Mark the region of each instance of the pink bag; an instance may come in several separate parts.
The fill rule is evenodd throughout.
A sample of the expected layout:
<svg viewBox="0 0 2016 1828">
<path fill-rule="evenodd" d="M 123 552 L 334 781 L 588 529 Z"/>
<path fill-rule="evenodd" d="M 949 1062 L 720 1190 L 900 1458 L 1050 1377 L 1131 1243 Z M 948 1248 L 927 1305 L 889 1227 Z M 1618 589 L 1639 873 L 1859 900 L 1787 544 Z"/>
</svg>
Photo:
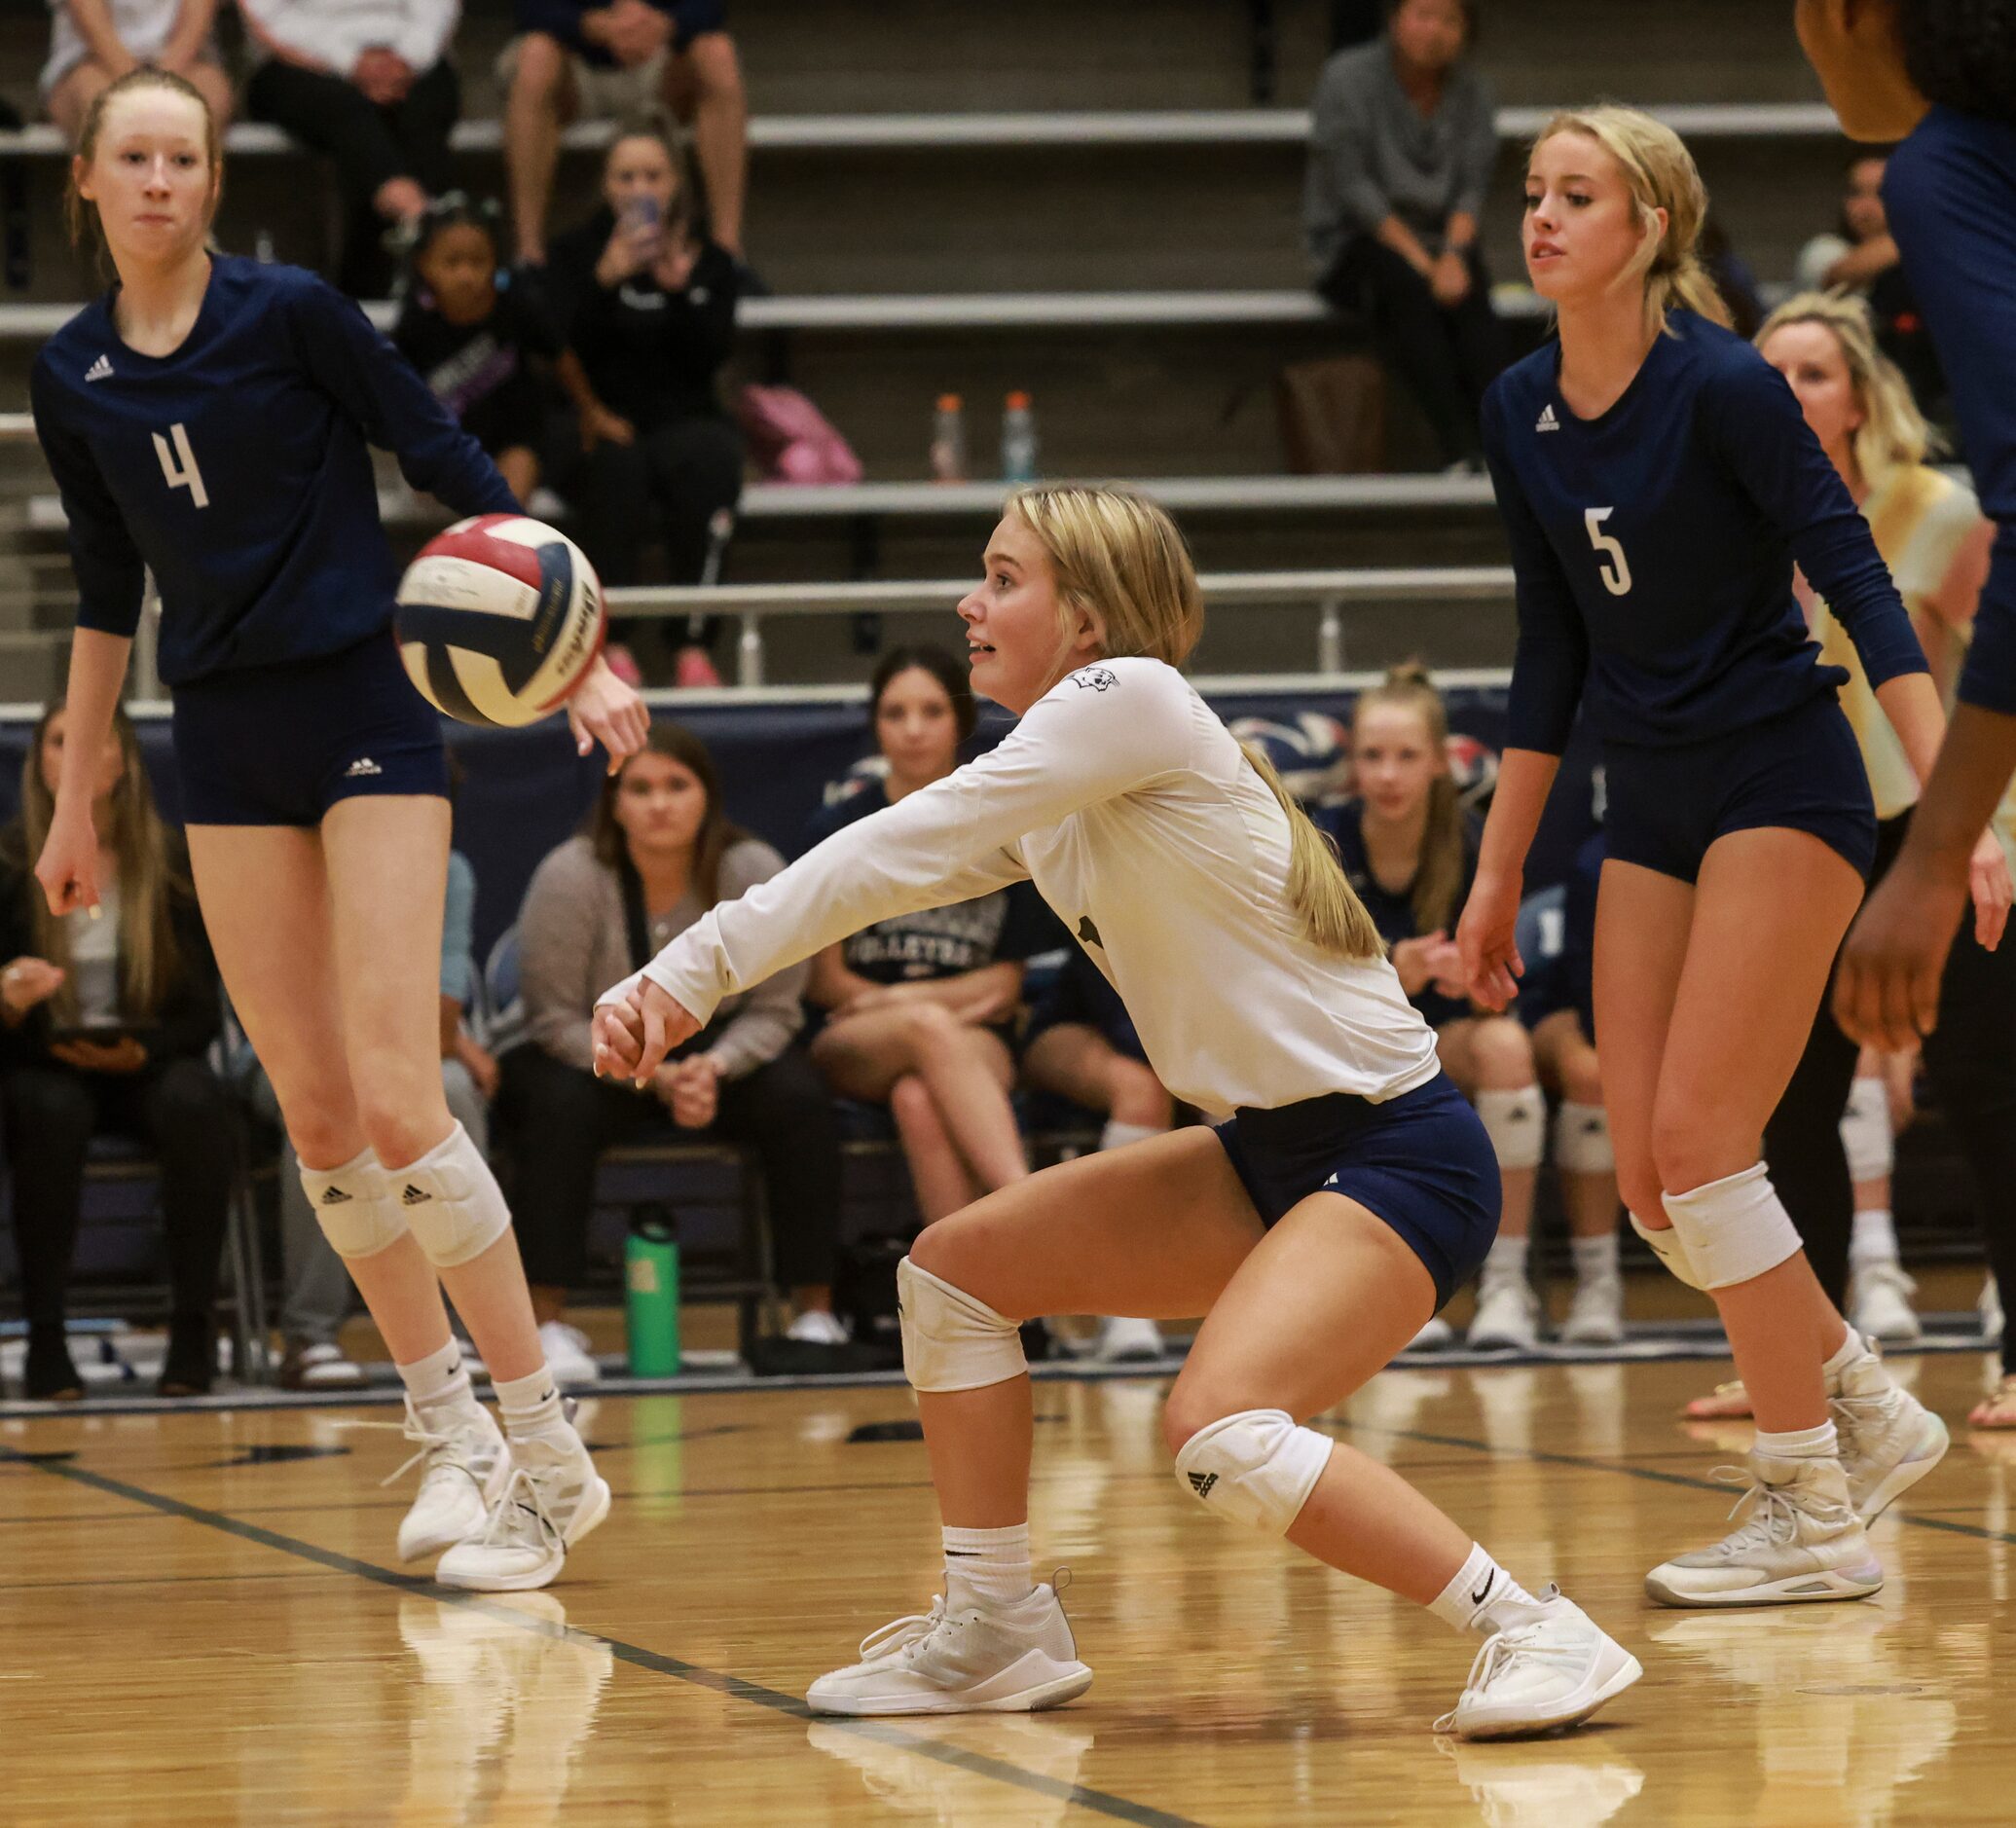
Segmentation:
<svg viewBox="0 0 2016 1828">
<path fill-rule="evenodd" d="M 839 485 L 859 483 L 864 474 L 861 463 L 845 440 L 805 394 L 791 386 L 751 384 L 743 387 L 736 413 L 753 457 L 775 482 L 810 485 Z"/>
</svg>

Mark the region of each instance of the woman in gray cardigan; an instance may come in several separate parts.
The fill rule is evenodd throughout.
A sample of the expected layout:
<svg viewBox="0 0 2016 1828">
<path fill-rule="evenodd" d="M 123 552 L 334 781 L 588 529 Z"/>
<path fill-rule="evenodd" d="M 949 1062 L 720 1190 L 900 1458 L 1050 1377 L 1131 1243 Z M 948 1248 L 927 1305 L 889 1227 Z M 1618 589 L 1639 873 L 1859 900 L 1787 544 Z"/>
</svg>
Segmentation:
<svg viewBox="0 0 2016 1828">
<path fill-rule="evenodd" d="M 780 1281 L 790 1289 L 798 1313 L 788 1336 L 824 1345 L 846 1342 L 830 1300 L 840 1173 L 839 1136 L 829 1096 L 803 1051 L 790 1045 L 802 1023 L 804 966 L 782 971 L 752 992 L 724 1001 L 714 1022 L 667 1062 L 644 1092 L 594 1076 L 590 1043 L 591 1011 L 602 987 L 639 968 L 716 902 L 732 899 L 784 867 L 780 854 L 730 823 L 722 810 L 713 761 L 701 740 L 678 725 L 656 722 L 644 747 L 605 783 L 584 829 L 542 860 L 528 890 L 519 922 L 519 970 L 527 1039 L 503 1059 L 497 1117 L 514 1165 L 514 1215 L 541 1331 L 561 1324 L 568 1289 L 582 1277 L 597 1160 L 612 1144 L 666 1129 L 747 1144 L 757 1153 L 765 1177 Z"/>
<path fill-rule="evenodd" d="M 1477 414 L 1484 390 L 1505 363 L 1504 343 L 1477 244 L 1485 198 L 1498 152 L 1491 92 L 1467 60 L 1476 30 L 1475 0 L 1397 0 L 1384 34 L 1370 44 L 1338 54 L 1324 65 L 1314 97 L 1303 203 L 1304 238 L 1318 292 L 1341 311 L 1369 314 L 1384 355 L 1416 394 L 1450 465 L 1483 469 Z"/>
</svg>

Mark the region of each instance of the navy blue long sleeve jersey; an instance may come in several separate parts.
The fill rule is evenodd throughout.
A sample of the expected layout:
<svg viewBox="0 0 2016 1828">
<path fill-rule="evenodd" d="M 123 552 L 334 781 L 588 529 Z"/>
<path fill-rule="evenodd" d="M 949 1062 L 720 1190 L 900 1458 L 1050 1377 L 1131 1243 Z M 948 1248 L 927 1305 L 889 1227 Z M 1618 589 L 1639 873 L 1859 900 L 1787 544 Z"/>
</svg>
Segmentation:
<svg viewBox="0 0 2016 1828">
<path fill-rule="evenodd" d="M 78 626 L 130 638 L 140 615 L 144 567 L 153 571 L 163 603 L 160 673 L 170 686 L 223 671 L 337 653 L 383 630 L 390 620 L 397 572 L 380 524 L 370 444 L 395 452 L 407 480 L 464 514 L 519 511 L 496 469 L 351 300 L 301 270 L 217 256 L 199 315 L 180 348 L 164 359 L 133 352 L 117 335 L 110 293 L 76 315 L 42 347 L 30 380 L 36 430 L 62 496 L 80 599 Z"/>
<path fill-rule="evenodd" d="M 1519 634 L 1510 708 L 1510 746 L 1560 753 L 1582 698 L 1603 742 L 1662 747 L 1715 738 L 1836 689 L 1846 673 L 1820 664 L 1790 587 L 1795 559 L 1851 635 L 1873 685 L 1926 664 L 1865 523 L 1780 376 L 1742 340 L 1686 310 L 1675 311 L 1626 392 L 1598 419 L 1577 420 L 1558 394 L 1559 345 L 1551 343 L 1502 374 L 1486 394 L 1482 419 L 1485 447 L 1517 572 Z"/>
<path fill-rule="evenodd" d="M 1888 162 L 1883 185 L 1888 221 L 1951 389 L 1962 446 L 1984 510 L 1998 528 L 1989 576 L 1979 601 L 1971 647 L 1959 689 L 1961 700 L 2001 713 L 2016 713 L 2016 127 L 1933 108 Z"/>
</svg>

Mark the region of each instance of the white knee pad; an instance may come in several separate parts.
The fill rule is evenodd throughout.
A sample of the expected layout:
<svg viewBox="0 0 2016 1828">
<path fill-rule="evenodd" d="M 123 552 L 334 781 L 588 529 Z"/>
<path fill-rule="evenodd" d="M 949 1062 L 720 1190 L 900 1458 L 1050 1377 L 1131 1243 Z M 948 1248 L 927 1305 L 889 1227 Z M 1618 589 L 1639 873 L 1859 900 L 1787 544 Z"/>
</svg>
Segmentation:
<svg viewBox="0 0 2016 1828">
<path fill-rule="evenodd" d="M 327 1171 L 300 1167 L 300 1179 L 314 1216 L 333 1249 L 346 1260 L 372 1257 L 397 1241 L 409 1229 L 404 1213 L 391 1193 L 383 1166 L 369 1148 L 349 1161 Z"/>
<path fill-rule="evenodd" d="M 1888 1177 L 1895 1161 L 1888 1101 L 1884 1081 L 1878 1078 L 1854 1079 L 1839 1128 L 1852 1182 L 1861 1183 Z"/>
<path fill-rule="evenodd" d="M 1605 1174 L 1615 1170 L 1615 1155 L 1607 1112 L 1602 1105 L 1564 1101 L 1558 1110 L 1554 1132 L 1554 1153 L 1558 1169 L 1578 1174 Z"/>
<path fill-rule="evenodd" d="M 1627 1212 L 1631 1227 L 1670 1274 L 1687 1286 L 1705 1293 L 1706 1287 L 1688 1251 L 1686 1241 L 1677 1226 L 1656 1230 L 1646 1225 L 1634 1212 Z"/>
<path fill-rule="evenodd" d="M 446 1140 L 406 1168 L 386 1171 L 391 1197 L 397 1201 L 416 1239 L 430 1261 L 438 1267 L 454 1267 L 473 1260 L 510 1229 L 510 1215 L 493 1172 L 459 1121 Z"/>
<path fill-rule="evenodd" d="M 1028 1369 L 1017 1325 L 986 1304 L 917 1265 L 906 1255 L 898 1264 L 898 1290 L 905 1374 L 919 1392 L 947 1393 L 987 1387 L 1022 1374 Z"/>
<path fill-rule="evenodd" d="M 1490 1141 L 1501 1169 L 1521 1170 L 1538 1167 L 1544 1154 L 1546 1113 L 1545 1098 L 1536 1084 L 1514 1090 L 1483 1090 L 1475 1096 L 1475 1108 Z"/>
<path fill-rule="evenodd" d="M 1208 1508 L 1230 1519 L 1252 1525 L 1277 1537 L 1285 1536 L 1320 1478 L 1335 1444 L 1327 1437 L 1296 1424 L 1286 1411 L 1270 1409 L 1238 1412 L 1202 1428 L 1186 1443 L 1176 1457 L 1176 1474 L 1183 1486 Z"/>
<path fill-rule="evenodd" d="M 1665 1193 L 1664 1204 L 1704 1290 L 1710 1291 L 1750 1281 L 1781 1263 L 1803 1247 L 1798 1233 L 1769 1179 L 1767 1165 L 1760 1161 L 1750 1168 L 1680 1194 Z"/>
</svg>

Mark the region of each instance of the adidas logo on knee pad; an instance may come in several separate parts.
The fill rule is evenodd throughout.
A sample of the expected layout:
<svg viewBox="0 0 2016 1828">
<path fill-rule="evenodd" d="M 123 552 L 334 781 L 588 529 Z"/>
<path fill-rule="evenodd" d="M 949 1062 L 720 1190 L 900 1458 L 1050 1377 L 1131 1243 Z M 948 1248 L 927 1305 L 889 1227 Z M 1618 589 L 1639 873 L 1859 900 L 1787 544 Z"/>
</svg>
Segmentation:
<svg viewBox="0 0 2016 1828">
<path fill-rule="evenodd" d="M 404 1188 L 401 1197 L 403 1205 L 410 1207 L 427 1202 L 432 1196 L 422 1188 L 409 1183 Z"/>
<path fill-rule="evenodd" d="M 333 1185 L 326 1188 L 321 1197 L 320 1204 L 326 1207 L 349 1202 L 352 1196 Z"/>
<path fill-rule="evenodd" d="M 1212 1489 L 1218 1481 L 1220 1476 L 1215 1473 L 1202 1474 L 1191 1473 L 1187 1476 L 1190 1483 L 1199 1500 L 1207 1499 Z"/>
</svg>

